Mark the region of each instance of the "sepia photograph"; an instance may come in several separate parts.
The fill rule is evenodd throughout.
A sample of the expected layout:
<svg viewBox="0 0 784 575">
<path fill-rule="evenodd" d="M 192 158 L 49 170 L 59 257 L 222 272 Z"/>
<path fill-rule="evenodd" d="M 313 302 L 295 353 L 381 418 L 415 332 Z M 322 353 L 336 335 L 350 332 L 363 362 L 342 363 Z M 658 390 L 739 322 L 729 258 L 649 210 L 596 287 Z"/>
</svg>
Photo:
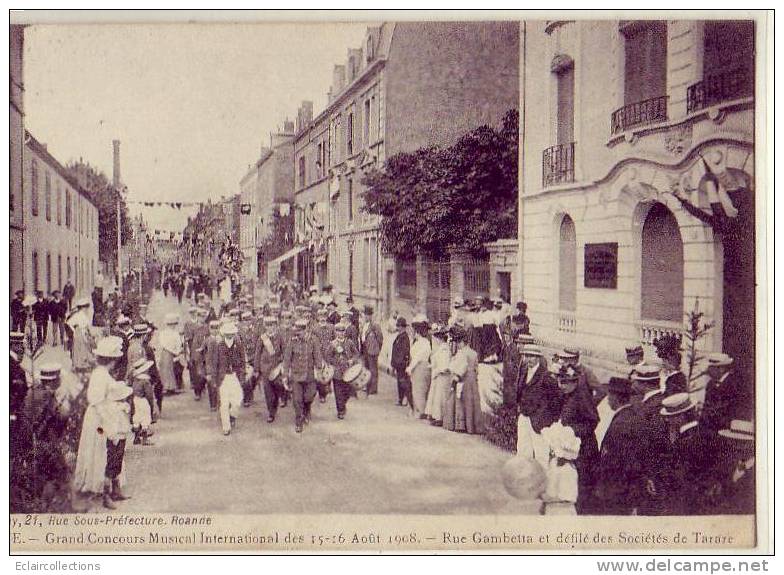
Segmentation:
<svg viewBox="0 0 784 575">
<path fill-rule="evenodd" d="M 695 548 L 750 551 L 768 542 L 770 423 L 768 292 L 765 220 L 770 185 L 766 133 L 772 15 L 764 11 L 488 12 L 247 12 L 45 11 L 10 11 L 9 463 L 10 553 L 45 552 L 498 551 Z"/>
</svg>

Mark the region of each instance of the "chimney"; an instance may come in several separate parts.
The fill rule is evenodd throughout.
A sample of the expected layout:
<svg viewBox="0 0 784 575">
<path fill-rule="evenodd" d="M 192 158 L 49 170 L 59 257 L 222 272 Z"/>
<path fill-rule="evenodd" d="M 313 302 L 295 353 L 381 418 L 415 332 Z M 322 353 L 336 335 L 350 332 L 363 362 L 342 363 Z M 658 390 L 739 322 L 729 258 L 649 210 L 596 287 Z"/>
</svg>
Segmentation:
<svg viewBox="0 0 784 575">
<path fill-rule="evenodd" d="M 332 92 L 335 97 L 342 91 L 345 86 L 345 66 L 335 64 L 333 70 L 333 75 Z"/>
<path fill-rule="evenodd" d="M 296 130 L 298 133 L 308 127 L 313 118 L 313 101 L 302 101 L 297 113 Z M 286 127 L 289 122 L 284 123 L 284 133 L 289 131 Z"/>
<path fill-rule="evenodd" d="M 356 49 L 350 48 L 348 51 L 348 58 L 347 83 L 351 83 L 359 74 L 362 58 L 362 49 Z"/>
<path fill-rule="evenodd" d="M 113 184 L 115 188 L 121 188 L 120 158 L 120 140 L 113 140 Z"/>
</svg>

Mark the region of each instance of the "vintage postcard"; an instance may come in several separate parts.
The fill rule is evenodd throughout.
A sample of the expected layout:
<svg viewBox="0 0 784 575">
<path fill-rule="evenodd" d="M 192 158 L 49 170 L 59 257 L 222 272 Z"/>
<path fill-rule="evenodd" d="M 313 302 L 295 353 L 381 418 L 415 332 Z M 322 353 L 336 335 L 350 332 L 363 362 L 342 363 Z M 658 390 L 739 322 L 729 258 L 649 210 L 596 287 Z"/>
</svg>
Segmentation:
<svg viewBox="0 0 784 575">
<path fill-rule="evenodd" d="M 301 12 L 19 12 L 10 19 L 10 550 L 12 554 L 252 553 L 305 552 L 372 553 L 757 553 L 771 550 L 771 443 L 768 220 L 772 15 L 763 11 L 493 12 Z"/>
</svg>

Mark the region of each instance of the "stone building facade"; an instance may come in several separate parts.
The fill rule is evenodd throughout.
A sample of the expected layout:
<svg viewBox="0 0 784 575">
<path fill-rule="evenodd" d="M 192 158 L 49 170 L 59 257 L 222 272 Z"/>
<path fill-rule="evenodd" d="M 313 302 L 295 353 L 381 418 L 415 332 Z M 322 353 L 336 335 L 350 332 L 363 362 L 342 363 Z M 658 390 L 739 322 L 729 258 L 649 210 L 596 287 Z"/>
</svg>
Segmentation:
<svg viewBox="0 0 784 575">
<path fill-rule="evenodd" d="M 245 258 L 244 276 L 249 279 L 266 279 L 266 267 L 268 258 L 260 250 L 265 238 L 270 234 L 272 221 L 276 213 L 280 212 L 280 205 L 291 203 L 294 187 L 293 178 L 294 170 L 293 149 L 294 123 L 286 119 L 282 129 L 270 135 L 270 146 L 261 148 L 260 157 L 250 168 L 240 182 L 240 200 L 241 204 L 240 219 L 240 246 Z"/>
<path fill-rule="evenodd" d="M 25 290 L 24 261 L 24 235 L 23 160 L 25 135 L 24 124 L 24 93 L 23 70 L 24 25 L 12 25 L 9 29 L 9 72 L 9 150 L 10 162 L 9 167 L 10 193 L 9 272 L 9 286 L 12 295 L 16 290 Z"/>
<path fill-rule="evenodd" d="M 23 186 L 24 192 L 25 227 L 24 256 L 24 288 L 29 294 L 38 289 L 48 294 L 55 290 L 60 290 L 68 278 L 72 280 L 78 295 L 87 295 L 91 292 L 100 273 L 99 254 L 99 220 L 98 209 L 83 189 L 59 162 L 48 152 L 47 148 L 27 132 L 25 145 Z"/>
<path fill-rule="evenodd" d="M 520 208 L 522 236 L 518 251 L 522 296 L 528 303 L 533 332 L 546 346 L 576 345 L 597 369 L 621 370 L 626 346 L 642 342 L 648 358 L 655 359 L 652 341 L 664 334 L 683 334 L 685 314 L 698 307 L 715 326 L 700 344 L 705 349 L 753 357 L 754 337 L 753 243 L 754 231 L 754 22 L 671 21 L 575 21 L 527 22 L 524 29 L 524 90 L 521 96 L 521 117 L 525 127 Z M 752 215 L 741 252 L 748 261 L 738 262 L 723 249 L 729 238 L 686 210 L 675 194 L 688 198 L 691 204 L 712 217 L 720 204 L 734 225 L 745 214 Z"/>
<path fill-rule="evenodd" d="M 314 260 L 305 270 L 303 280 L 320 285 L 330 283 L 339 299 L 351 296 L 357 306 L 368 305 L 387 314 L 393 307 L 417 307 L 417 290 L 399 282 L 398 273 L 422 285 L 427 279 L 414 273 L 400 273 L 400 264 L 381 252 L 378 218 L 362 211 L 363 177 L 368 169 L 381 167 L 388 156 L 430 145 L 449 145 L 467 131 L 484 124 L 498 124 L 506 112 L 519 106 L 519 24 L 515 22 L 388 22 L 368 28 L 362 47 L 349 50 L 345 64 L 335 65 L 327 108 L 310 121 L 307 103 L 299 113 L 304 120 L 295 137 L 295 200 L 298 205 L 310 206 L 311 222 L 305 229 L 302 257 Z"/>
</svg>

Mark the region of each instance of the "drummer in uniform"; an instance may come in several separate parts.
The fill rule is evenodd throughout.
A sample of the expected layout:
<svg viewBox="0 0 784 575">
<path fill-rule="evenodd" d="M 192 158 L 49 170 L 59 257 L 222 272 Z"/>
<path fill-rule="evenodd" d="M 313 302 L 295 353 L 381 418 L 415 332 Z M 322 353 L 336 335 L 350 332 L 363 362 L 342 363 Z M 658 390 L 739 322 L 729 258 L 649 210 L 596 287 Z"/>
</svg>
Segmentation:
<svg viewBox="0 0 784 575">
<path fill-rule="evenodd" d="M 361 362 L 357 344 L 346 336 L 347 324 L 342 322 L 335 325 L 335 338 L 326 349 L 325 360 L 334 370 L 333 377 L 333 385 L 335 393 L 335 399 L 338 419 L 344 419 L 346 411 L 346 405 L 351 395 L 355 395 L 354 388 L 344 381 L 344 374 L 350 367 Z"/>
<path fill-rule="evenodd" d="M 328 318 L 328 314 L 327 309 L 323 308 L 318 310 L 316 314 L 317 318 L 317 324 L 312 328 L 311 332 L 318 341 L 321 347 L 322 354 L 325 356 L 331 344 L 335 337 L 335 326 L 329 323 Z M 330 380 L 326 379 L 317 383 L 317 388 L 320 402 L 325 403 L 328 394 L 330 390 Z"/>
</svg>

